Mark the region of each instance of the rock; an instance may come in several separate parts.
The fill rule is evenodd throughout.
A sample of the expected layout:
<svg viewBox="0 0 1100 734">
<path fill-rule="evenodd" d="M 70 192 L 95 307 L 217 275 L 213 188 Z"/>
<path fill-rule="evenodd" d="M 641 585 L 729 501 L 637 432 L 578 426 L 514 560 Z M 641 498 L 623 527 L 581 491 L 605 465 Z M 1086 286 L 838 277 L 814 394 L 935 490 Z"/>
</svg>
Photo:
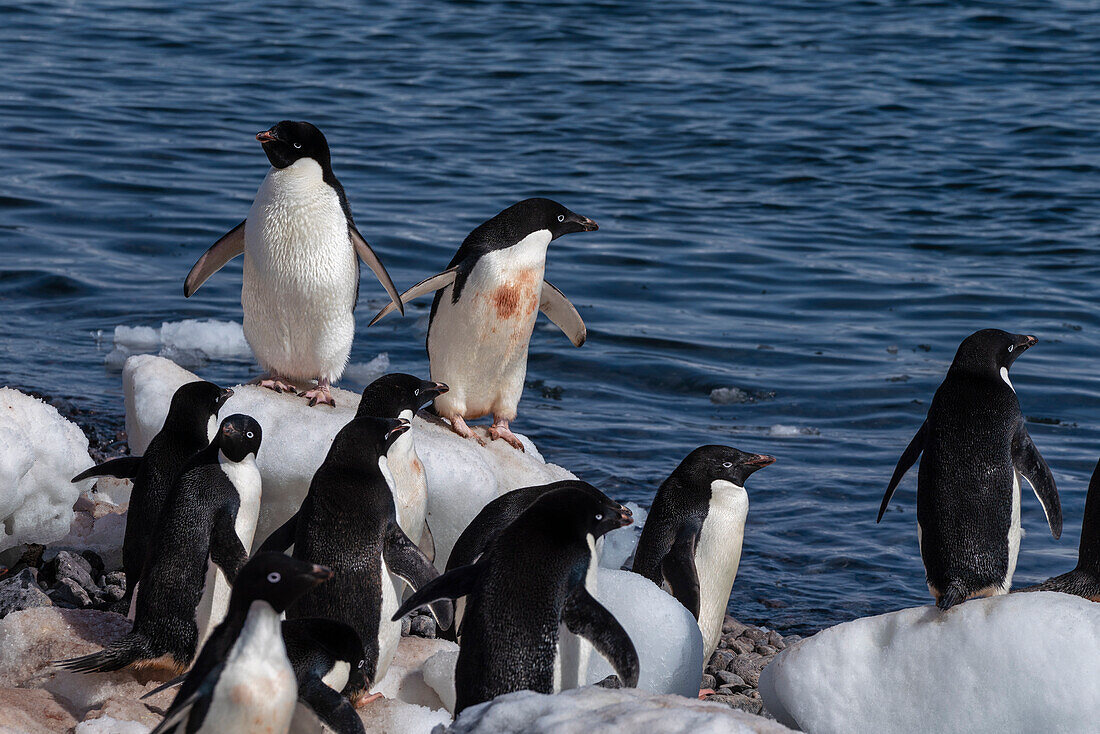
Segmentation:
<svg viewBox="0 0 1100 734">
<path fill-rule="evenodd" d="M 731 616 L 727 615 L 724 620 L 722 629 L 723 635 L 731 634 L 735 637 L 740 636 L 749 627 Z"/>
<path fill-rule="evenodd" d="M 73 581 L 89 595 L 95 593 L 99 588 L 93 577 L 94 570 L 90 562 L 84 556 L 66 551 L 60 551 L 54 559 L 47 564 L 43 571 L 44 575 L 59 582 L 67 579 Z"/>
<path fill-rule="evenodd" d="M 125 587 L 124 586 L 110 584 L 104 587 L 104 599 L 108 602 L 116 602 L 121 600 L 125 594 Z"/>
<path fill-rule="evenodd" d="M 727 650 L 716 650 L 712 655 L 709 662 L 708 667 L 716 671 L 722 671 L 727 670 L 729 666 L 735 658 L 734 654 Z"/>
<path fill-rule="evenodd" d="M 742 687 L 748 687 L 745 681 L 741 677 L 734 673 L 725 670 L 717 672 L 717 678 L 722 681 L 723 685 L 737 686 Z"/>
<path fill-rule="evenodd" d="M 743 658 L 736 658 L 731 664 L 729 670 L 742 678 L 746 684 L 754 688 L 758 686 L 760 674 L 760 669 L 755 666 L 749 661 Z"/>
<path fill-rule="evenodd" d="M 425 615 L 418 615 L 411 618 L 410 634 L 424 638 L 435 638 L 437 634 L 436 623 L 433 617 L 429 614 Z"/>
<path fill-rule="evenodd" d="M 67 535 L 51 543 L 51 548 L 63 549 L 76 552 L 94 550 L 94 556 L 101 559 L 102 568 L 120 568 L 122 563 L 121 552 L 125 529 L 125 508 L 103 502 L 93 502 L 87 505 L 82 501 L 77 506 Z"/>
<path fill-rule="evenodd" d="M 970 600 L 945 612 L 929 605 L 843 623 L 788 647 L 769 664 L 760 680 L 760 691 L 769 711 L 780 721 L 816 733 L 871 731 L 885 733 L 933 729 L 938 732 L 1010 731 L 1029 732 L 1095 732 L 1097 712 L 1100 708 L 1100 688 L 1097 684 L 1097 662 L 1100 658 L 1100 604 L 1074 596 L 1053 592 L 1036 592 Z"/>
<path fill-rule="evenodd" d="M 786 646 L 782 635 L 773 630 L 768 632 L 767 637 L 767 644 L 779 650 L 783 650 Z"/>
<path fill-rule="evenodd" d="M 741 633 L 740 637 L 750 640 L 755 643 L 762 641 L 766 641 L 767 637 L 767 631 L 753 627 L 748 627 Z"/>
<path fill-rule="evenodd" d="M 748 641 L 740 638 L 736 638 L 730 643 L 729 648 L 735 655 L 744 655 L 754 650 L 755 648 L 751 641 Z"/>
<path fill-rule="evenodd" d="M 67 608 L 82 609 L 92 605 L 92 599 L 88 593 L 78 582 L 71 578 L 61 578 L 47 594 L 54 604 Z"/>
<path fill-rule="evenodd" d="M 13 612 L 36 607 L 50 606 L 52 601 L 47 594 L 43 592 L 37 581 L 37 569 L 26 567 L 15 576 L 6 578 L 0 582 L 0 619 Z"/>
<path fill-rule="evenodd" d="M 709 689 L 715 689 L 717 686 L 717 681 L 716 676 L 708 673 L 705 673 L 702 677 L 699 688 L 700 690 Z"/>
<path fill-rule="evenodd" d="M 63 703 L 46 690 L 36 689 L 18 689 L 6 688 L 0 690 L 0 731 L 4 734 L 52 734 L 71 731 L 78 721 Z"/>
<path fill-rule="evenodd" d="M 753 649 L 756 653 L 762 656 L 772 656 L 777 652 L 776 648 L 772 647 L 768 645 L 763 645 L 759 644 Z"/>
<path fill-rule="evenodd" d="M 673 695 L 661 695 L 630 688 L 615 690 L 587 686 L 553 695 L 536 694 L 530 691 L 515 692 L 465 710 L 445 732 L 455 734 L 496 734 L 506 732 L 523 732 L 527 734 L 565 734 L 575 732 L 652 732 L 662 734 L 779 734 L 791 731 L 776 722 L 724 706 Z"/>
</svg>

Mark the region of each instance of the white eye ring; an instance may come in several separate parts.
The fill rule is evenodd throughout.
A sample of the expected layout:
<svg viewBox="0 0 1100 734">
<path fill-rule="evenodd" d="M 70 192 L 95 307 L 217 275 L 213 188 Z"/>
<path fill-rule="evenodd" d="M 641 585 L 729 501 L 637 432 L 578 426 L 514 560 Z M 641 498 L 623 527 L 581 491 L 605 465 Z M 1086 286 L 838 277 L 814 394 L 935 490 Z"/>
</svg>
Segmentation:
<svg viewBox="0 0 1100 734">
<path fill-rule="evenodd" d="M 281 579 L 281 574 L 278 572 L 272 572 L 267 575 L 268 582 L 273 583 L 278 583 Z"/>
<path fill-rule="evenodd" d="M 1012 352 L 1014 349 L 1014 345 L 1009 345 L 1008 348 L 1008 352 Z"/>
<path fill-rule="evenodd" d="M 358 664 L 358 668 L 362 669 L 365 665 L 365 660 L 360 660 Z"/>
<path fill-rule="evenodd" d="M 420 392 L 420 389 L 415 389 L 414 392 L 414 396 L 419 396 Z"/>
<path fill-rule="evenodd" d="M 726 468 L 728 468 L 732 467 L 732 462 L 724 462 L 722 466 Z"/>
<path fill-rule="evenodd" d="M 603 519 L 603 515 L 602 513 L 598 513 L 594 516 L 597 521 L 601 521 Z"/>
<path fill-rule="evenodd" d="M 252 432 L 247 432 L 246 435 L 247 438 L 251 439 L 254 437 L 254 433 Z"/>
<path fill-rule="evenodd" d="M 557 217 L 557 221 L 559 222 L 563 222 L 565 217 L 564 215 L 560 214 Z"/>
<path fill-rule="evenodd" d="M 294 142 L 292 146 L 296 149 L 301 149 L 302 145 L 300 142 Z"/>
</svg>

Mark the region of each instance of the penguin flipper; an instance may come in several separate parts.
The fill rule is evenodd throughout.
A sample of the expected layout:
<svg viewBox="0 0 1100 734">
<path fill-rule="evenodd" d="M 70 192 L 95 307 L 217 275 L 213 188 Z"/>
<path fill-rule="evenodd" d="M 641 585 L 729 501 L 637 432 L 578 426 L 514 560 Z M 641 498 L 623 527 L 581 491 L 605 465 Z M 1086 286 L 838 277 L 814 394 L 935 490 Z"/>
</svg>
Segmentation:
<svg viewBox="0 0 1100 734">
<path fill-rule="evenodd" d="M 122 479 L 132 479 L 136 477 L 141 466 L 142 457 L 127 456 L 115 458 L 92 467 L 74 477 L 71 481 L 75 483 L 91 477 L 110 476 Z"/>
<path fill-rule="evenodd" d="M 433 581 L 441 577 L 426 555 L 415 545 L 394 521 L 390 525 L 383 547 L 383 557 L 390 571 L 404 580 L 417 590 L 425 588 Z M 447 630 L 453 622 L 453 606 L 450 601 L 437 596 L 424 602 L 430 602 L 430 609 L 438 625 Z"/>
<path fill-rule="evenodd" d="M 199 730 L 206 716 L 212 701 L 213 690 L 225 664 L 224 660 L 214 667 L 199 686 L 187 695 L 182 688 L 168 709 L 163 720 L 150 734 L 166 734 L 170 732 L 182 732 L 185 724 L 187 732 L 194 732 Z"/>
<path fill-rule="evenodd" d="M 562 620 L 571 632 L 587 639 L 611 664 L 625 687 L 636 687 L 639 679 L 639 659 L 634 644 L 619 622 L 607 609 L 591 596 L 583 584 L 579 584 L 567 599 L 563 609 Z"/>
<path fill-rule="evenodd" d="M 147 693 L 143 694 L 140 698 L 142 701 L 157 694 L 182 683 L 187 678 L 187 673 L 184 673 L 164 683 Z"/>
<path fill-rule="evenodd" d="M 1042 505 L 1053 537 L 1059 539 L 1062 529 L 1062 514 L 1059 497 L 1053 476 L 1047 464 L 1032 441 L 1023 421 L 1021 420 L 1011 444 L 1012 461 L 1015 471 L 1025 478 Z"/>
<path fill-rule="evenodd" d="M 453 283 L 457 275 L 457 265 L 428 278 L 413 286 L 402 294 L 397 301 L 402 304 L 400 313 L 404 314 L 403 305 L 425 294 L 432 293 Z M 372 326 L 395 309 L 395 304 L 391 302 L 374 317 L 368 326 Z"/>
<path fill-rule="evenodd" d="M 404 316 L 403 303 L 391 278 L 381 261 L 373 250 L 349 220 L 348 227 L 350 240 L 358 256 L 372 271 L 391 298 L 391 305 L 395 305 Z"/>
<path fill-rule="evenodd" d="M 245 220 L 225 234 L 204 253 L 194 265 L 185 279 L 184 290 L 185 297 L 189 297 L 198 290 L 205 281 L 232 259 L 244 253 L 245 245 Z"/>
<path fill-rule="evenodd" d="M 222 510 L 215 519 L 210 545 L 210 558 L 221 569 L 230 585 L 234 584 L 238 574 L 248 560 L 248 554 L 236 532 L 235 525 L 235 517 L 227 510 Z"/>
<path fill-rule="evenodd" d="M 451 570 L 440 576 L 437 576 L 420 588 L 404 602 L 392 617 L 390 621 L 396 621 L 412 611 L 436 600 L 443 599 L 454 600 L 471 593 L 475 588 L 483 568 L 483 563 L 479 562 Z M 450 628 L 448 624 L 444 629 Z"/>
<path fill-rule="evenodd" d="M 346 698 L 313 675 L 299 685 L 298 698 L 315 713 L 320 720 L 338 734 L 364 734 L 365 730 L 362 722 L 354 708 Z"/>
<path fill-rule="evenodd" d="M 700 604 L 700 583 L 694 558 L 697 540 L 702 525 L 696 520 L 688 520 L 683 524 L 671 549 L 662 560 L 662 573 L 671 588 L 672 594 L 698 621 Z"/>
<path fill-rule="evenodd" d="M 910 442 L 899 459 L 881 503 L 876 523 L 880 522 L 897 487 L 904 475 L 918 459 L 924 448 L 927 430 L 927 419 Z"/>
<path fill-rule="evenodd" d="M 434 538 L 426 519 L 422 528 L 420 543 L 421 549 L 430 562 L 434 563 L 436 552 Z"/>
<path fill-rule="evenodd" d="M 585 324 L 576 309 L 563 293 L 549 282 L 544 280 L 539 310 L 564 332 L 576 348 L 585 344 L 587 334 Z"/>
<path fill-rule="evenodd" d="M 270 534 L 263 542 L 256 553 L 269 551 L 282 553 L 286 552 L 288 548 L 294 544 L 299 513 L 295 513 L 282 525 Z"/>
</svg>

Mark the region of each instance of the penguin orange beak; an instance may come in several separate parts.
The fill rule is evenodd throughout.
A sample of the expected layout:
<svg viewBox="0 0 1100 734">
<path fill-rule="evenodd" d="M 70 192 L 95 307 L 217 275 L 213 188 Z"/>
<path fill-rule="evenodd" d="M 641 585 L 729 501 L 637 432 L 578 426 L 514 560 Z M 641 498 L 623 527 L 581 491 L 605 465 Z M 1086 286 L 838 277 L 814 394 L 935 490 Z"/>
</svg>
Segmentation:
<svg viewBox="0 0 1100 734">
<path fill-rule="evenodd" d="M 749 460 L 744 463 L 752 466 L 765 467 L 775 462 L 777 458 L 767 455 L 756 454 Z"/>
<path fill-rule="evenodd" d="M 227 402 L 229 398 L 234 395 L 234 391 L 228 388 L 224 388 L 221 393 L 216 402 L 217 407 L 220 408 Z"/>
<path fill-rule="evenodd" d="M 1038 341 L 1037 337 L 1030 335 L 1023 335 L 1023 341 L 1016 346 L 1022 349 L 1027 349 L 1035 345 Z"/>
<path fill-rule="evenodd" d="M 313 564 L 310 570 L 301 575 L 311 581 L 314 586 L 328 580 L 334 575 L 334 571 L 330 568 L 322 565 Z"/>
<path fill-rule="evenodd" d="M 399 422 L 395 425 L 385 434 L 385 438 L 387 441 L 398 436 L 411 429 L 411 423 L 404 419 L 399 419 Z"/>
<path fill-rule="evenodd" d="M 632 511 L 624 505 L 620 505 L 618 512 L 619 516 L 616 520 L 616 527 L 624 527 L 633 523 Z"/>
<path fill-rule="evenodd" d="M 593 220 L 587 217 L 581 217 L 579 223 L 584 231 L 595 231 L 599 229 L 598 224 Z"/>
<path fill-rule="evenodd" d="M 262 143 L 276 142 L 278 139 L 276 135 L 270 130 L 266 130 L 260 132 L 255 135 L 256 140 Z"/>
</svg>

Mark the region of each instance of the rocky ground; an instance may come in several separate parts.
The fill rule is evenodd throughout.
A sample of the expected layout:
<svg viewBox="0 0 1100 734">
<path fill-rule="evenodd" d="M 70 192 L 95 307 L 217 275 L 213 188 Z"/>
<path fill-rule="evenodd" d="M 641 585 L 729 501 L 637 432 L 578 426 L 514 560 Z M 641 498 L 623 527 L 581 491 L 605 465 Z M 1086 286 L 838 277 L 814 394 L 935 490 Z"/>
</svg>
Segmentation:
<svg viewBox="0 0 1100 734">
<path fill-rule="evenodd" d="M 714 693 L 705 697 L 706 701 L 723 703 L 733 708 L 756 714 L 767 716 L 758 688 L 760 674 L 778 652 L 802 639 L 799 635 L 784 636 L 774 630 L 743 624 L 727 614 L 723 626 L 722 636 L 718 647 L 706 665 L 700 686 L 700 690 L 711 689 Z"/>
</svg>

